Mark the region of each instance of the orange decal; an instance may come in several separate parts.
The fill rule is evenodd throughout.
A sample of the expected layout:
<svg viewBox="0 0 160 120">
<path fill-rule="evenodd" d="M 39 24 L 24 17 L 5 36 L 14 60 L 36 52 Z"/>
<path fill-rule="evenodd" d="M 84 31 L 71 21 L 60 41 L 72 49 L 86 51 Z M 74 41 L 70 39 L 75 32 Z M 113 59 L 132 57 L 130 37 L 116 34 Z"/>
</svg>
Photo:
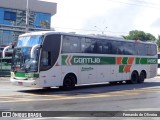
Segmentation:
<svg viewBox="0 0 160 120">
<path fill-rule="evenodd" d="M 124 68 L 124 72 L 128 73 L 129 72 L 130 72 L 131 65 L 126 65 Z"/>
<path fill-rule="evenodd" d="M 122 57 L 117 57 L 116 60 L 116 64 L 122 64 Z"/>
<path fill-rule="evenodd" d="M 135 57 L 129 57 L 128 62 L 128 64 L 133 64 L 134 58 Z"/>
</svg>

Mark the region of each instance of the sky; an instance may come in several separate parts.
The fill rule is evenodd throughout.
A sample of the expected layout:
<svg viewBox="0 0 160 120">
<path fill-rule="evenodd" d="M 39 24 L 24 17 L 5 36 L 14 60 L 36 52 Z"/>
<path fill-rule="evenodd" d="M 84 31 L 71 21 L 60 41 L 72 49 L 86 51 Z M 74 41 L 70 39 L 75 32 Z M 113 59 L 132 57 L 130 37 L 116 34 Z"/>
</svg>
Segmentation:
<svg viewBox="0 0 160 120">
<path fill-rule="evenodd" d="M 144 32 L 153 34 L 157 38 L 160 33 L 160 0 L 40 0 L 42 1 L 46 1 L 53 2 L 57 3 L 57 12 L 51 19 L 51 27 L 55 29 L 56 31 L 69 32 L 75 32 L 81 34 L 103 34 L 107 35 L 116 36 L 128 35 L 130 30 L 139 30 L 144 31 Z"/>
</svg>

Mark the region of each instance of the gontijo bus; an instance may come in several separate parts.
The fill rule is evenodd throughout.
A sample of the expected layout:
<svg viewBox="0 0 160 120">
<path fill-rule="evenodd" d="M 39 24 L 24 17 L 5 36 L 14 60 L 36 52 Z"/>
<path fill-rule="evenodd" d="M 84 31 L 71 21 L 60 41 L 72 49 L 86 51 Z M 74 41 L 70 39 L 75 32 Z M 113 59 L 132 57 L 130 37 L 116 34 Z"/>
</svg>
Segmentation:
<svg viewBox="0 0 160 120">
<path fill-rule="evenodd" d="M 29 86 L 45 88 L 46 87 L 52 87 L 57 86 L 64 89 L 68 90 L 73 89 L 76 85 L 83 84 L 100 83 L 105 82 L 116 83 L 121 81 L 125 81 L 128 83 L 143 83 L 145 78 L 151 78 L 156 76 L 157 70 L 157 48 L 156 44 L 130 40 L 125 40 L 121 38 L 102 36 L 79 35 L 71 33 L 66 33 L 50 31 L 44 32 L 36 32 L 23 34 L 19 36 L 18 42 L 16 46 L 14 47 L 12 68 L 10 81 L 14 84 L 17 85 Z"/>
</svg>

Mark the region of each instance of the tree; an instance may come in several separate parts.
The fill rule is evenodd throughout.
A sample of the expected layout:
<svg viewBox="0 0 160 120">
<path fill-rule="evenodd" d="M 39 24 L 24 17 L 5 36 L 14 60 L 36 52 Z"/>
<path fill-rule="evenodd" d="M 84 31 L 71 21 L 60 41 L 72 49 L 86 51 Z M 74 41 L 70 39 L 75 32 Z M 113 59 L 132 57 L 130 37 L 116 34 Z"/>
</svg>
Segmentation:
<svg viewBox="0 0 160 120">
<path fill-rule="evenodd" d="M 133 30 L 131 31 L 130 31 L 128 36 L 121 36 L 125 39 L 131 40 L 135 40 L 148 41 L 155 41 L 156 40 L 155 36 L 151 35 L 153 34 L 142 32 L 144 31 Z"/>
</svg>

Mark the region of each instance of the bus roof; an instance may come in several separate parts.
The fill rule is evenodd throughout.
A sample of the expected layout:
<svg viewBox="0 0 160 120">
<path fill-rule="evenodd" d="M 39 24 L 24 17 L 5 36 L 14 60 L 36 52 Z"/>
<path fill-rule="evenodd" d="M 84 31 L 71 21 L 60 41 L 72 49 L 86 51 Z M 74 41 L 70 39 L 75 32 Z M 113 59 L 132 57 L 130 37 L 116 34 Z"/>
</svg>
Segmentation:
<svg viewBox="0 0 160 120">
<path fill-rule="evenodd" d="M 97 38 L 102 39 L 106 39 L 120 41 L 126 41 L 124 38 L 116 37 L 112 36 L 100 35 L 87 35 L 77 34 L 73 32 L 67 33 L 63 32 L 49 31 L 40 31 L 36 32 L 31 32 L 23 34 L 22 33 L 19 37 L 27 36 L 38 35 L 45 35 L 54 34 L 67 35 L 81 37 L 92 38 L 99 39 Z M 128 43 L 129 42 L 137 42 L 144 43 L 147 44 L 145 43 L 150 44 L 155 44 L 157 43 L 149 42 L 145 42 L 138 40 L 127 40 Z"/>
</svg>

